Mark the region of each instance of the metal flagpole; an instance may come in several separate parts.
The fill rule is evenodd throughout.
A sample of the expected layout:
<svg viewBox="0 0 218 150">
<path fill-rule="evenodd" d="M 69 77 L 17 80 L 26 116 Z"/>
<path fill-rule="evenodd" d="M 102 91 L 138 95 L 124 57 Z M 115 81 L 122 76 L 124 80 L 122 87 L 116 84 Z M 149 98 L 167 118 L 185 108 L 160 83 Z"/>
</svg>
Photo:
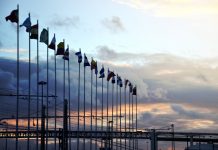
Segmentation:
<svg viewBox="0 0 218 150">
<path fill-rule="evenodd" d="M 107 119 L 106 124 L 106 131 L 108 132 L 109 131 L 108 128 L 108 103 L 109 105 L 108 100 L 108 91 L 109 85 L 109 81 L 107 81 L 107 114 L 106 121 Z M 105 147 L 107 150 L 108 148 L 108 138 L 106 138 Z"/>
<path fill-rule="evenodd" d="M 132 132 L 134 132 L 134 105 L 133 98 L 133 94 L 131 95 L 132 97 Z M 133 149 L 135 149 L 135 145 L 134 138 L 132 141 L 133 145 Z"/>
<path fill-rule="evenodd" d="M 97 125 L 98 125 L 97 121 L 98 119 L 97 114 L 98 116 L 97 109 L 97 105 L 98 107 L 97 102 L 97 61 L 96 63 L 96 68 L 95 72 L 96 76 L 96 89 L 95 93 L 96 91 L 95 95 L 96 93 L 95 98 L 95 103 L 96 107 L 95 107 L 96 109 L 95 114 L 96 118 L 95 123 L 95 131 L 97 132 Z M 97 134 L 96 135 L 95 146 L 95 150 L 97 149 Z"/>
<path fill-rule="evenodd" d="M 18 10 L 17 14 L 18 12 L 17 17 L 18 17 L 17 28 L 17 95 L 16 99 L 17 97 L 16 104 L 16 145 L 15 143 L 16 150 L 18 150 L 18 123 L 19 115 L 18 117 L 19 113 L 19 5 L 17 5 L 17 12 Z"/>
<path fill-rule="evenodd" d="M 69 107 L 68 106 L 69 110 L 69 129 L 71 132 L 71 105 L 70 107 L 71 102 L 70 104 L 71 99 L 71 95 L 70 92 L 71 94 L 70 89 L 71 91 L 70 82 L 70 68 L 69 63 L 70 59 L 68 58 L 69 59 L 68 62 L 68 97 L 69 101 L 68 99 Z M 69 149 L 71 150 L 71 137 L 69 137 Z M 69 50 L 69 44 L 68 46 L 68 52 Z"/>
<path fill-rule="evenodd" d="M 79 74 L 78 87 L 78 113 L 77 111 L 78 115 L 78 118 L 77 123 L 78 121 L 77 126 L 77 130 L 79 133 L 79 125 L 80 115 L 79 117 L 80 113 L 80 109 L 79 111 L 80 107 L 80 62 L 79 64 Z M 79 135 L 77 132 L 77 150 L 79 150 Z"/>
<path fill-rule="evenodd" d="M 101 120 L 101 130 L 103 133 L 103 77 L 102 79 L 102 107 L 101 114 L 102 112 L 101 117 L 102 115 Z M 101 139 L 101 149 L 103 146 L 103 139 Z"/>
<path fill-rule="evenodd" d="M 113 109 L 114 109 L 114 84 L 115 82 L 113 81 L 113 79 L 112 79 L 112 132 L 113 132 L 113 124 L 114 124 L 113 118 L 114 119 L 114 112 L 113 112 L 114 111 Z M 113 138 L 112 137 L 111 148 L 112 148 L 112 150 L 113 150 Z M 114 77 L 113 77 L 114 78 Z M 114 79 L 115 80 L 115 79 Z"/>
<path fill-rule="evenodd" d="M 92 98 L 92 90 L 93 76 L 93 71 L 91 67 L 91 125 L 90 128 L 92 133 L 92 115 L 93 117 L 92 111 L 92 107 L 93 103 Z M 90 150 L 92 150 L 92 137 L 90 140 Z"/>
<path fill-rule="evenodd" d="M 80 128 L 79 128 L 80 114 L 80 62 L 79 64 L 79 73 L 78 86 L 78 119 L 77 130 L 79 133 Z M 77 133 L 77 150 L 79 150 L 79 136 Z"/>
<path fill-rule="evenodd" d="M 125 116 L 124 114 L 125 118 L 125 134 L 126 132 L 126 82 L 127 82 L 125 78 L 125 82 L 124 95 L 124 99 L 125 103 L 124 101 L 125 105 Z M 125 137 L 125 150 L 126 150 L 127 146 L 126 148 L 126 135 Z"/>
<path fill-rule="evenodd" d="M 116 132 L 118 132 L 118 74 L 117 76 L 117 81 L 116 94 Z M 118 140 L 116 137 L 116 150 L 118 149 Z"/>
<path fill-rule="evenodd" d="M 30 34 L 30 30 L 29 33 L 29 68 L 28 72 L 29 70 L 28 74 L 28 78 L 29 82 L 28 87 L 28 131 L 27 146 L 27 150 L 29 150 L 29 149 L 30 144 L 29 146 L 30 137 L 29 139 L 30 135 L 29 133 L 30 131 L 30 98 L 31 90 L 30 92 L 31 88 L 31 49 Z M 30 14 L 29 12 L 29 16 L 30 18 Z"/>
<path fill-rule="evenodd" d="M 120 85 L 120 135 L 121 135 L 121 104 L 123 104 L 121 103 L 121 85 Z M 121 147 L 122 143 L 121 143 L 122 141 L 120 137 L 120 150 L 122 150 L 122 147 Z M 120 82 L 122 82 L 121 79 Z M 121 83 L 120 83 L 121 84 Z"/>
<path fill-rule="evenodd" d="M 39 115 L 39 84 L 38 86 L 39 78 L 39 42 L 37 38 L 37 130 L 36 128 L 37 132 L 36 147 L 37 150 L 38 150 L 38 147 L 39 143 L 38 145 L 39 133 L 39 126 L 38 128 L 39 124 L 38 122 L 39 120 L 38 121 Z M 38 21 L 37 19 L 37 23 L 38 25 Z"/>
<path fill-rule="evenodd" d="M 83 130 L 84 132 L 86 127 L 85 124 L 86 119 L 85 110 L 86 109 L 85 102 L 85 64 L 84 66 L 84 102 L 83 100 L 84 104 L 84 119 Z M 83 139 L 83 149 L 85 150 L 85 136 Z M 85 56 L 84 58 L 84 64 L 85 62 Z"/>
<path fill-rule="evenodd" d="M 49 67 L 48 56 L 49 58 L 48 44 L 47 45 L 47 91 L 46 104 L 47 102 L 46 107 L 47 105 L 46 110 L 46 150 L 48 150 L 48 97 L 49 91 L 48 93 L 49 87 L 49 82 L 48 75 L 49 77 L 48 72 Z M 47 28 L 48 34 L 49 32 L 49 28 Z M 49 33 L 48 35 L 48 42 L 49 40 Z"/>
<path fill-rule="evenodd" d="M 136 133 L 138 129 L 138 125 L 137 122 L 138 124 L 137 115 L 137 108 L 138 110 L 137 106 L 138 102 L 137 101 L 137 86 L 135 86 L 136 90 L 136 98 L 135 96 L 136 104 Z M 138 149 L 138 139 L 136 139 L 136 149 Z"/>
<path fill-rule="evenodd" d="M 54 59 L 55 63 L 55 88 L 54 86 L 55 90 L 55 136 L 54 141 L 55 139 L 54 143 L 55 141 L 55 150 L 56 150 L 57 144 L 57 140 L 56 142 L 57 136 L 56 138 L 57 130 L 57 96 L 56 98 L 57 94 L 57 80 L 56 76 L 57 78 L 56 74 L 57 70 L 56 72 L 56 45 L 54 48 L 54 57 L 55 61 Z M 55 35 L 54 33 L 54 37 L 55 39 Z M 55 42 L 54 44 L 56 44 Z"/>
<path fill-rule="evenodd" d="M 131 99 L 130 95 L 131 91 L 131 86 L 132 86 L 130 82 L 129 85 L 129 132 L 131 132 Z M 129 137 L 129 149 L 131 146 L 131 141 Z"/>
</svg>

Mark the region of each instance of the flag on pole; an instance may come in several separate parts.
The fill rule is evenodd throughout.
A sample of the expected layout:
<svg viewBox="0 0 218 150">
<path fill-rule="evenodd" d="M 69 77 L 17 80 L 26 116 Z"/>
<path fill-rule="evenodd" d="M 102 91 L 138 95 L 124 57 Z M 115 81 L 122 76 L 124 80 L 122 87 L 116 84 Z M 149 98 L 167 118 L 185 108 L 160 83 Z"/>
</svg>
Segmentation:
<svg viewBox="0 0 218 150">
<path fill-rule="evenodd" d="M 121 78 L 120 76 L 119 86 L 122 87 L 123 87 L 123 83 Z"/>
<path fill-rule="evenodd" d="M 97 62 L 97 60 L 96 63 L 95 73 L 97 76 L 98 72 Z"/>
<path fill-rule="evenodd" d="M 91 63 L 91 70 L 96 69 L 97 65 L 97 62 L 93 60 L 95 59 L 92 58 Z"/>
<path fill-rule="evenodd" d="M 79 51 L 74 54 L 78 56 L 78 63 L 81 63 L 82 62 L 82 58 L 81 49 L 79 49 Z"/>
<path fill-rule="evenodd" d="M 12 23 L 15 23 L 13 22 L 18 23 L 18 9 L 14 10 L 10 13 L 11 14 L 5 17 L 6 21 L 10 20 Z"/>
<path fill-rule="evenodd" d="M 137 95 L 137 91 L 136 86 L 132 89 L 132 95 Z"/>
<path fill-rule="evenodd" d="M 105 76 L 104 71 L 104 67 L 102 65 L 102 67 L 99 73 L 100 73 L 100 74 L 99 78 L 104 78 Z"/>
<path fill-rule="evenodd" d="M 86 56 L 84 52 L 84 67 L 89 66 L 90 66 L 90 64 L 87 57 Z"/>
<path fill-rule="evenodd" d="M 51 42 L 48 47 L 49 48 L 55 50 L 56 46 L 56 40 L 55 35 L 54 35 Z"/>
<path fill-rule="evenodd" d="M 26 32 L 30 32 L 31 26 L 31 22 L 30 15 L 29 17 L 25 19 L 25 21 L 19 26 L 22 27 L 22 26 L 26 27 Z"/>
<path fill-rule="evenodd" d="M 125 79 L 125 88 L 126 88 L 129 81 L 127 80 L 129 79 Z"/>
<path fill-rule="evenodd" d="M 34 24 L 36 25 L 31 26 L 30 31 L 30 39 L 38 39 L 38 24 Z"/>
<path fill-rule="evenodd" d="M 45 43 L 47 46 L 48 44 L 48 32 L 45 28 L 41 31 L 40 38 L 40 42 Z"/>
<path fill-rule="evenodd" d="M 114 76 L 115 76 L 114 72 L 113 72 L 108 69 L 108 73 L 107 80 L 108 81 Z"/>
<path fill-rule="evenodd" d="M 112 79 L 112 84 L 115 84 L 115 76 L 113 76 Z"/>
<path fill-rule="evenodd" d="M 64 46 L 64 42 L 60 42 L 57 46 L 57 51 L 56 55 L 64 55 L 65 50 Z"/>
<path fill-rule="evenodd" d="M 130 93 L 132 93 L 132 91 L 133 91 L 131 82 L 129 82 L 129 85 L 128 83 Z"/>
<path fill-rule="evenodd" d="M 69 49 L 68 47 L 64 53 L 63 59 L 66 60 L 70 61 L 69 60 Z"/>
</svg>

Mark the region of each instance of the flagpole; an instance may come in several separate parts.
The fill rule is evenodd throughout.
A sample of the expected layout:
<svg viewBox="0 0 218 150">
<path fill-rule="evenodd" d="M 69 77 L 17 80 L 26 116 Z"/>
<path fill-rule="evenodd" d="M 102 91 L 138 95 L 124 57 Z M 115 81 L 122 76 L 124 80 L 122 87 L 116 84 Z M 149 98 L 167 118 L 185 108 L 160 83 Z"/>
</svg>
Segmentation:
<svg viewBox="0 0 218 150">
<path fill-rule="evenodd" d="M 78 87 L 78 119 L 77 130 L 79 133 L 80 128 L 79 127 L 80 122 L 79 124 L 80 118 L 80 62 L 79 64 L 79 74 Z M 77 150 L 79 150 L 79 137 L 77 132 Z"/>
<path fill-rule="evenodd" d="M 48 97 L 49 91 L 48 93 L 49 87 L 49 82 L 48 75 L 49 77 L 48 72 L 49 67 L 48 56 L 49 58 L 48 44 L 47 45 L 47 94 L 46 101 L 47 105 L 46 114 L 46 150 L 48 150 Z M 48 34 L 49 32 L 49 28 L 47 28 Z M 48 42 L 49 40 L 49 33 L 48 35 Z"/>
<path fill-rule="evenodd" d="M 107 116 L 106 129 L 107 133 L 108 131 L 108 91 L 109 85 L 109 81 L 107 81 Z M 108 146 L 108 138 L 106 138 L 106 143 L 105 141 L 106 147 L 107 150 Z"/>
<path fill-rule="evenodd" d="M 54 57 L 55 61 L 54 59 L 55 63 L 55 88 L 54 86 L 55 90 L 55 136 L 54 141 L 55 145 L 54 143 L 55 147 L 55 150 L 56 150 L 57 144 L 57 140 L 56 142 L 57 136 L 56 138 L 57 130 L 57 96 L 56 98 L 57 94 L 57 80 L 56 76 L 57 78 L 56 74 L 57 70 L 56 72 L 56 47 L 55 45 L 54 52 Z M 55 35 L 54 33 L 54 37 L 55 39 Z"/>
<path fill-rule="evenodd" d="M 125 79 L 125 83 L 124 94 L 124 99 L 125 103 L 124 101 L 125 105 L 125 116 L 124 114 L 125 118 L 125 134 L 126 132 L 126 83 L 127 81 Z M 126 135 L 125 138 L 125 150 L 127 149 L 126 144 Z"/>
<path fill-rule="evenodd" d="M 98 115 L 97 112 L 97 73 L 95 73 L 96 75 L 96 91 L 95 95 L 96 93 L 95 98 L 96 109 L 95 114 L 96 118 L 95 123 L 96 127 L 95 128 L 96 133 L 97 131 L 97 124 L 98 126 L 97 119 L 98 118 L 97 115 Z M 96 135 L 95 146 L 95 150 L 97 149 L 97 132 Z M 96 63 L 96 70 L 97 68 L 97 61 Z"/>
<path fill-rule="evenodd" d="M 131 84 L 130 82 L 129 89 L 129 132 L 131 132 L 131 99 L 130 95 L 131 91 L 130 88 L 131 90 Z M 131 140 L 129 137 L 129 149 L 131 146 Z"/>
<path fill-rule="evenodd" d="M 57 138 L 56 136 L 57 134 L 57 72 L 56 67 L 57 63 L 56 58 L 56 45 L 54 48 L 54 59 L 55 63 L 54 61 L 55 65 L 55 88 L 54 86 L 55 90 L 54 88 L 55 92 L 55 130 L 54 145 L 54 149 L 56 150 L 57 148 L 57 140 L 56 142 Z M 54 33 L 54 37 L 55 39 L 55 35 Z"/>
<path fill-rule="evenodd" d="M 39 127 L 38 129 L 39 123 L 38 124 L 39 119 L 38 121 L 39 113 L 39 84 L 38 86 L 39 78 L 39 42 L 37 37 L 37 134 L 36 145 L 36 149 L 38 150 L 38 145 L 39 131 Z M 38 21 L 37 19 L 37 23 L 38 25 Z"/>
<path fill-rule="evenodd" d="M 134 107 L 133 96 L 133 92 L 131 96 L 132 96 L 132 132 L 134 132 Z M 133 142 L 133 149 L 135 149 L 135 145 L 134 138 L 132 142 Z"/>
<path fill-rule="evenodd" d="M 92 98 L 92 90 L 93 76 L 93 71 L 91 67 L 91 125 L 90 128 L 92 133 L 92 115 L 93 117 L 92 111 L 92 107 L 93 103 Z M 90 140 L 90 150 L 92 150 L 92 137 Z"/>
<path fill-rule="evenodd" d="M 85 123 L 86 119 L 85 110 L 86 106 L 85 108 L 85 65 L 84 66 L 84 118 L 83 131 L 85 131 Z M 83 139 L 83 149 L 85 150 L 85 136 Z M 85 60 L 85 56 L 84 59 Z M 85 63 L 85 61 L 83 62 Z"/>
<path fill-rule="evenodd" d="M 138 107 L 137 109 L 137 102 L 138 104 L 137 99 L 137 86 L 135 86 L 136 88 L 136 97 L 135 95 L 136 105 L 135 103 L 136 107 L 136 133 L 138 129 L 138 128 L 137 121 L 138 123 L 137 118 L 137 111 Z M 136 139 L 136 149 L 138 149 L 138 139 Z"/>
<path fill-rule="evenodd" d="M 69 63 L 70 59 L 68 58 L 69 59 L 68 62 L 68 97 L 69 101 L 68 99 L 69 105 L 69 129 L 71 132 L 71 108 L 70 103 L 71 105 L 70 100 L 71 102 L 70 98 L 71 100 L 71 96 L 70 92 L 71 94 L 70 89 L 71 91 L 70 82 L 70 68 Z M 70 143 L 69 148 L 71 150 L 71 137 L 69 137 L 69 142 L 70 140 L 69 145 Z M 68 51 L 69 49 L 69 44 L 68 46 Z"/>
<path fill-rule="evenodd" d="M 117 81 L 116 94 L 116 132 L 118 132 L 118 74 L 117 76 Z M 118 140 L 116 137 L 116 150 L 118 149 Z"/>
<path fill-rule="evenodd" d="M 113 110 L 114 108 L 114 83 L 112 83 L 112 134 L 113 132 L 113 128 L 114 120 L 113 122 L 114 116 L 113 117 L 114 114 Z M 113 150 L 113 139 L 112 137 L 111 146 L 112 150 Z"/>
<path fill-rule="evenodd" d="M 102 79 L 102 107 L 101 114 L 102 112 L 101 117 L 102 115 L 101 122 L 101 132 L 103 132 L 103 77 Z M 103 146 L 103 139 L 101 139 L 101 149 Z"/>
<path fill-rule="evenodd" d="M 16 109 L 16 145 L 15 143 L 16 150 L 18 150 L 18 123 L 19 115 L 18 117 L 19 113 L 19 5 L 17 5 L 18 14 L 16 15 L 18 15 L 17 30 L 17 94 Z"/>
<path fill-rule="evenodd" d="M 29 139 L 30 135 L 29 133 L 30 131 L 30 98 L 31 90 L 30 92 L 31 88 L 31 49 L 30 34 L 30 30 L 29 33 L 29 68 L 28 72 L 29 70 L 28 74 L 28 78 L 29 82 L 28 87 L 28 130 L 27 145 L 27 150 L 29 150 L 29 145 L 30 137 Z M 30 17 L 30 12 L 29 14 L 29 19 Z"/>
<path fill-rule="evenodd" d="M 121 100 L 121 85 L 120 88 L 120 136 L 121 134 L 121 103 L 122 105 Z M 122 141 L 120 137 L 120 150 L 122 150 L 121 143 Z"/>
</svg>

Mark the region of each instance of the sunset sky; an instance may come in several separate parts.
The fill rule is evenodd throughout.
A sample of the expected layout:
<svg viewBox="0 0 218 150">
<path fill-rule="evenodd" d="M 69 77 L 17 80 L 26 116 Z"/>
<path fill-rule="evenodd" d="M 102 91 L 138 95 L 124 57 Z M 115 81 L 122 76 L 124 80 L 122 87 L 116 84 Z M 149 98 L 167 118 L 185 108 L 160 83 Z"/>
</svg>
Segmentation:
<svg viewBox="0 0 218 150">
<path fill-rule="evenodd" d="M 16 72 L 10 67 L 16 58 L 16 29 L 14 24 L 5 21 L 5 17 L 19 4 L 20 8 L 20 24 L 24 21 L 30 11 L 32 24 L 39 20 L 40 33 L 43 28 L 49 28 L 50 41 L 55 32 L 57 43 L 65 39 L 66 43 L 70 45 L 71 52 L 70 56 L 72 69 L 72 90 L 75 90 L 72 96 L 76 104 L 77 96 L 77 67 L 78 69 L 77 59 L 74 52 L 81 48 L 87 55 L 90 61 L 92 57 L 98 61 L 99 69 L 102 64 L 107 68 L 113 70 L 124 78 L 128 79 L 138 86 L 139 113 L 139 126 L 141 129 L 150 128 L 158 128 L 174 123 L 177 131 L 194 131 L 215 132 L 218 126 L 218 43 L 218 1 L 216 0 L 69 0 L 63 0 L 59 1 L 49 0 L 38 0 L 34 1 L 22 0 L 1 0 L 0 21 L 0 88 L 14 89 L 16 85 Z M 25 67 L 28 56 L 28 36 L 24 28 L 20 28 L 20 41 L 21 59 Z M 40 43 L 40 58 L 41 66 L 40 77 L 45 78 L 45 68 L 46 48 L 44 44 Z M 36 63 L 36 42 L 32 39 L 32 61 Z M 23 75 L 21 87 L 25 89 L 27 81 L 27 75 Z M 50 62 L 53 63 L 53 52 L 51 49 L 50 54 Z M 61 69 L 58 72 L 60 76 L 59 81 L 62 84 L 62 74 Z M 32 77 L 33 83 L 37 73 L 33 72 Z M 87 85 L 91 84 L 87 78 Z M 0 111 L 1 117 L 5 114 Z M 91 104 L 90 103 L 87 97 L 87 104 Z M 90 74 L 89 70 L 86 74 Z"/>
</svg>

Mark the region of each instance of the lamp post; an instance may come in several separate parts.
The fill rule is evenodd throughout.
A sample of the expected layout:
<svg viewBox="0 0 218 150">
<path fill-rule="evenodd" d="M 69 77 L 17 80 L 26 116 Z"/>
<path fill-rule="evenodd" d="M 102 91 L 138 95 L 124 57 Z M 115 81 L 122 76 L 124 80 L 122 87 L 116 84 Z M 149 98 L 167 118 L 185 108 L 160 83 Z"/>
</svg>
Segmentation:
<svg viewBox="0 0 218 150">
<path fill-rule="evenodd" d="M 172 144 L 172 150 L 175 150 L 175 146 L 174 135 L 174 124 L 171 124 L 172 136 L 173 137 Z"/>
<path fill-rule="evenodd" d="M 42 89 L 42 93 L 41 98 L 42 99 L 41 102 L 41 150 L 45 150 L 45 142 L 44 138 L 45 130 L 45 120 L 44 122 L 45 118 L 45 113 L 44 115 L 45 112 L 44 107 L 45 109 L 45 105 L 43 108 L 43 88 L 45 84 L 46 86 L 47 82 L 43 81 L 41 81 L 37 83 L 39 84 L 37 85 L 41 85 Z"/>
</svg>

